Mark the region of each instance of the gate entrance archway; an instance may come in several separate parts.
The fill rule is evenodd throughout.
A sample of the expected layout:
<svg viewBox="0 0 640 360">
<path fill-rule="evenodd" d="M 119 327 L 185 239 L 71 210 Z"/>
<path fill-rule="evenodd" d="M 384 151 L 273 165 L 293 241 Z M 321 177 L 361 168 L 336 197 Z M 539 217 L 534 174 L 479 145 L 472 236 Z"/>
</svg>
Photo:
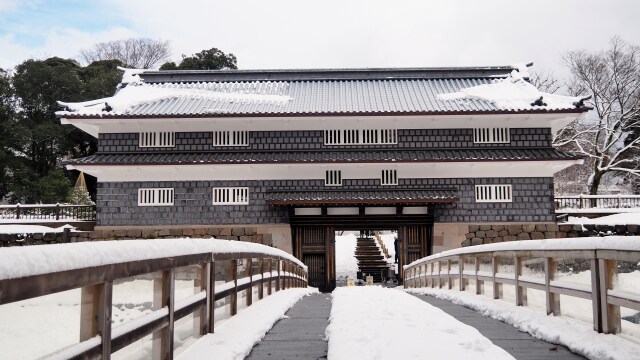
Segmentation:
<svg viewBox="0 0 640 360">
<path fill-rule="evenodd" d="M 342 230 L 395 230 L 398 234 L 399 269 L 411 262 L 432 253 L 432 242 L 433 216 L 429 214 L 417 215 L 407 215 L 398 214 L 381 216 L 380 215 L 360 216 L 336 215 L 300 216 L 292 215 L 291 220 L 294 255 L 308 265 L 309 285 L 316 287 L 325 292 L 332 291 L 336 285 L 335 250 L 335 232 Z M 399 271 L 400 277 L 403 271 Z"/>
</svg>

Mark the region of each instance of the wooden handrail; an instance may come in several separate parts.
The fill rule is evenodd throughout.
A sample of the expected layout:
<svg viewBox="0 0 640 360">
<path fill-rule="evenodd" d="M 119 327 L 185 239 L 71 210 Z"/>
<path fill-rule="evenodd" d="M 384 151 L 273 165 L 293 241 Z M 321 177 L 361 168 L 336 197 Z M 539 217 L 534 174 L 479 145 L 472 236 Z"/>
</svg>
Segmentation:
<svg viewBox="0 0 640 360">
<path fill-rule="evenodd" d="M 445 283 L 450 290 L 454 281 L 458 281 L 459 291 L 466 291 L 468 282 L 474 281 L 477 295 L 484 292 L 484 283 L 489 281 L 492 285 L 491 294 L 495 300 L 502 298 L 502 286 L 506 284 L 515 286 L 516 306 L 522 306 L 527 304 L 526 290 L 531 289 L 544 291 L 546 295 L 546 308 L 547 314 L 559 315 L 561 311 L 560 304 L 560 295 L 592 300 L 593 322 L 593 329 L 599 332 L 615 334 L 621 332 L 620 306 L 640 311 L 640 296 L 612 289 L 614 278 L 617 274 L 617 261 L 640 262 L 640 239 L 634 245 L 615 245 L 623 240 L 612 238 L 583 239 L 560 239 L 523 241 L 506 244 L 492 244 L 451 250 L 418 260 L 404 267 L 404 288 L 435 287 L 442 288 Z M 591 278 L 590 286 L 554 280 L 560 259 L 579 259 L 588 261 Z M 536 279 L 523 275 L 524 259 L 540 259 L 544 267 L 544 279 Z M 506 274 L 497 272 L 502 259 L 507 259 L 508 265 L 513 265 L 513 273 Z M 491 260 L 491 272 L 480 271 L 480 259 Z M 451 262 L 458 262 L 457 271 L 451 271 Z M 474 263 L 473 268 L 467 269 L 464 264 Z"/>
<path fill-rule="evenodd" d="M 268 296 L 271 292 L 271 283 L 277 280 L 276 291 L 294 287 L 307 287 L 307 268 L 300 262 L 286 253 L 269 248 L 269 252 L 252 251 L 224 252 L 206 252 L 122 262 L 26 276 L 5 276 L 0 279 L 0 305 L 73 289 L 81 289 L 81 311 L 80 342 L 53 354 L 59 358 L 96 358 L 109 359 L 111 354 L 150 334 L 154 335 L 152 358 L 173 359 L 174 323 L 178 320 L 198 311 L 204 310 L 200 328 L 201 334 L 214 332 L 215 301 L 229 297 L 233 314 L 237 311 L 238 292 L 252 289 L 257 285 L 262 298 L 264 283 L 268 284 Z M 155 311 L 112 329 L 111 318 L 112 297 L 114 281 L 151 273 L 163 274 L 154 279 L 155 297 L 154 301 Z M 200 274 L 204 276 L 201 291 L 194 295 L 176 302 L 174 298 L 175 269 L 186 266 L 199 266 Z M 232 265 L 232 279 L 223 284 L 215 284 L 215 263 L 228 260 Z M 242 259 L 253 269 L 254 258 L 261 264 L 268 262 L 270 267 L 266 270 L 260 265 L 260 274 L 253 274 L 250 269 L 246 277 L 238 278 L 236 262 Z M 153 246 L 154 242 L 168 240 L 137 240 Z M 72 251 L 74 244 L 59 244 L 57 249 L 67 246 Z M 251 305 L 250 295 L 247 299 L 247 306 Z M 276 270 L 270 266 L 277 263 Z M 92 246 L 90 242 L 82 246 Z M 181 239 L 176 241 L 189 242 Z"/>
</svg>

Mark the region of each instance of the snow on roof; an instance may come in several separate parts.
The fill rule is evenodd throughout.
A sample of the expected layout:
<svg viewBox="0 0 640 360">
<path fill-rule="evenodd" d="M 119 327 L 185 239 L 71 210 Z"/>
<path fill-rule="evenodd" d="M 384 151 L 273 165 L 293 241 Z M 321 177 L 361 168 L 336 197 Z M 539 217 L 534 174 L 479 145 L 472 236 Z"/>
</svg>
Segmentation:
<svg viewBox="0 0 640 360">
<path fill-rule="evenodd" d="M 241 71 L 235 76 L 229 71 L 224 72 L 227 77 L 210 77 L 219 74 L 212 72 L 177 74 L 174 80 L 174 72 L 152 71 L 148 73 L 159 75 L 160 79 L 150 77 L 144 70 L 124 69 L 123 79 L 115 95 L 111 97 L 78 103 L 58 102 L 67 109 L 55 113 L 61 117 L 75 118 L 83 117 L 229 116 L 234 115 L 276 114 L 281 115 L 306 114 L 405 113 L 512 112 L 564 112 L 579 113 L 587 110 L 577 98 L 541 93 L 525 80 L 527 76 L 525 66 L 515 67 L 510 76 L 490 74 L 477 73 L 473 76 L 463 73 L 444 74 L 427 70 L 403 79 L 401 68 L 398 77 L 369 79 L 369 74 L 355 70 L 345 71 L 350 76 L 335 80 L 330 73 L 304 80 L 284 80 L 270 77 L 270 72 L 255 72 L 251 78 L 244 78 Z"/>
<path fill-rule="evenodd" d="M 537 109 L 561 109 L 578 107 L 582 98 L 545 93 L 540 91 L 528 81 L 529 75 L 525 64 L 514 65 L 515 68 L 507 78 L 493 80 L 491 83 L 461 89 L 460 91 L 438 95 L 437 99 L 441 101 L 448 101 L 465 102 L 475 100 L 481 100 L 490 102 L 500 108 L 513 109 L 529 109 L 533 107 Z"/>
<path fill-rule="evenodd" d="M 246 83 L 222 89 L 218 86 L 211 86 L 206 83 L 177 84 L 173 83 L 153 84 L 144 83 L 139 75 L 146 71 L 141 69 L 126 69 L 118 67 L 118 69 L 124 71 L 122 79 L 115 94 L 110 97 L 77 103 L 58 101 L 59 105 L 65 107 L 66 111 L 58 111 L 55 115 L 62 116 L 73 114 L 107 114 L 111 115 L 124 114 L 137 105 L 171 99 L 184 98 L 230 102 L 268 104 L 282 104 L 292 99 L 288 96 L 264 93 L 265 90 L 271 92 L 283 84 L 268 82 L 259 88 Z M 211 109 L 213 113 L 220 112 L 220 109 Z"/>
<path fill-rule="evenodd" d="M 260 244 L 226 240 L 206 239 L 183 239 L 128 240 L 97 242 L 88 242 L 17 247 L 0 248 L 0 280 L 10 279 L 91 267 L 135 261 L 203 253 L 224 254 L 246 252 L 252 252 L 270 255 L 279 256 L 293 262 L 306 269 L 306 267 L 300 260 L 281 250 Z"/>
</svg>

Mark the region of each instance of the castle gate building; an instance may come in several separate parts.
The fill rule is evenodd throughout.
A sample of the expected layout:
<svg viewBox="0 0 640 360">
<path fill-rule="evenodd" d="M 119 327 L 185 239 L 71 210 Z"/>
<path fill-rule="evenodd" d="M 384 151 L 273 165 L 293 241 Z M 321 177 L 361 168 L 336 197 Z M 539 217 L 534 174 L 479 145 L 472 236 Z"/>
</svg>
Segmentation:
<svg viewBox="0 0 640 360">
<path fill-rule="evenodd" d="M 126 71 L 114 97 L 79 103 L 61 103 L 66 109 L 58 113 L 62 123 L 73 125 L 98 138 L 98 152 L 89 157 L 67 161 L 67 167 L 98 177 L 96 229 L 156 229 L 172 235 L 212 228 L 215 236 L 238 235 L 239 240 L 255 240 L 290 251 L 310 267 L 310 283 L 329 291 L 335 284 L 335 230 L 398 230 L 401 266 L 421 257 L 450 248 L 459 247 L 470 224 L 542 224 L 554 222 L 553 173 L 582 161 L 579 156 L 552 148 L 553 133 L 588 111 L 580 99 L 541 93 L 530 84 L 524 68 L 507 67 L 320 70 Z"/>
</svg>

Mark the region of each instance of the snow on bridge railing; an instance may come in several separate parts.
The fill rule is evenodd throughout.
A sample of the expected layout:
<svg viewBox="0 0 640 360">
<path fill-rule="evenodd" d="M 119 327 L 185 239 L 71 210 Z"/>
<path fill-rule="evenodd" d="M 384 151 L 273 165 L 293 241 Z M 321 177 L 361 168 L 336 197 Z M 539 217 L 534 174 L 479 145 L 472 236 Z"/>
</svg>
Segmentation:
<svg viewBox="0 0 640 360">
<path fill-rule="evenodd" d="M 507 284 L 517 306 L 526 306 L 528 302 L 527 290 L 538 290 L 542 293 L 530 291 L 530 295 L 544 294 L 544 299 L 540 301 L 548 314 L 561 315 L 561 296 L 567 296 L 563 311 L 582 320 L 591 320 L 595 331 L 614 334 L 628 331 L 633 336 L 638 336 L 638 319 L 634 320 L 640 310 L 640 256 L 640 237 L 632 236 L 618 237 L 609 237 L 534 240 L 489 244 L 451 250 L 420 259 L 404 267 L 405 288 L 435 287 L 465 291 L 475 291 L 476 295 L 485 294 L 485 283 L 490 284 L 491 291 L 489 295 L 496 299 L 505 299 Z M 590 314 L 581 313 L 575 299 L 586 299 L 590 304 Z M 623 327 L 621 307 L 625 310 L 626 315 Z M 535 300 L 535 296 L 530 296 L 531 300 Z"/>
<path fill-rule="evenodd" d="M 61 220 L 86 221 L 95 221 L 96 215 L 96 205 L 80 205 L 58 204 L 18 204 L 16 205 L 0 205 L 0 220 L 14 220 L 24 222 L 35 220 L 44 220 L 57 221 Z"/>
<path fill-rule="evenodd" d="M 80 288 L 80 342 L 48 354 L 46 358 L 64 359 L 73 358 L 96 358 L 109 359 L 111 354 L 151 334 L 153 338 L 151 353 L 153 359 L 172 359 L 174 352 L 174 324 L 180 319 L 192 314 L 199 334 L 213 333 L 216 314 L 216 301 L 223 299 L 232 317 L 238 312 L 239 292 L 245 291 L 245 306 L 251 306 L 255 291 L 259 299 L 275 291 L 295 287 L 307 287 L 307 267 L 297 259 L 284 251 L 259 244 L 225 240 L 205 239 L 161 239 L 157 240 L 133 240 L 45 245 L 34 247 L 16 247 L 0 249 L 0 306 L 18 301 Z M 153 284 L 153 311 L 123 324 L 112 324 L 114 281 L 138 277 L 153 274 L 149 279 Z M 182 299 L 176 299 L 175 279 L 187 268 L 195 268 L 194 285 L 197 293 Z M 223 268 L 226 282 L 216 284 L 216 272 L 219 276 Z M 30 339 L 35 347 L 40 339 Z M 239 264 L 240 269 L 244 276 L 239 275 Z"/>
<path fill-rule="evenodd" d="M 558 196 L 554 197 L 556 210 L 575 209 L 591 209 L 595 208 L 612 209 L 640 208 L 640 195 L 579 195 L 575 196 Z"/>
</svg>

